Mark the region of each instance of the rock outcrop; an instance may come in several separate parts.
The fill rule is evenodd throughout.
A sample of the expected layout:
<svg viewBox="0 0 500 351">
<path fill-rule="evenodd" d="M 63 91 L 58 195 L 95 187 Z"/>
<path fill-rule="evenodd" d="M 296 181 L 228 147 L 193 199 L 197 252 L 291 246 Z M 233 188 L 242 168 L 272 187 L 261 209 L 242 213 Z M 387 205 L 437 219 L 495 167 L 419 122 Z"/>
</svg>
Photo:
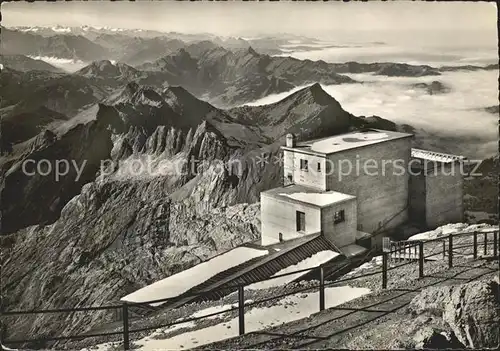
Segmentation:
<svg viewBox="0 0 500 351">
<path fill-rule="evenodd" d="M 415 337 L 420 346 L 442 342 L 434 333 L 429 331 L 432 327 L 432 324 L 440 324 L 448 329 L 448 342 L 452 336 L 467 348 L 484 349 L 497 347 L 500 341 L 500 315 L 499 286 L 497 281 L 478 281 L 460 285 L 433 287 L 427 288 L 414 298 L 410 305 L 410 310 L 416 315 L 426 315 L 431 317 L 428 324 L 425 328 L 430 329 L 420 331 Z"/>
<path fill-rule="evenodd" d="M 256 239 L 259 233 L 258 216 L 258 205 L 239 204 L 233 207 L 220 207 L 210 212 L 198 213 L 197 208 L 187 203 L 172 203 L 168 196 L 170 191 L 168 184 L 161 178 L 150 181 L 111 181 L 90 183 L 83 187 L 81 194 L 72 199 L 61 212 L 61 216 L 53 225 L 29 227 L 3 239 L 2 276 L 4 295 L 4 306 L 21 310 L 57 308 L 69 308 L 77 306 L 96 306 L 117 303 L 119 298 L 139 288 L 181 271 L 242 243 Z M 103 323 L 114 321 L 115 315 L 110 311 L 66 314 L 63 319 L 60 315 L 37 315 L 13 317 L 4 322 L 8 324 L 7 336 L 12 339 L 82 333 Z M 212 194 L 208 188 L 204 196 L 194 197 L 194 201 L 210 202 Z"/>
</svg>

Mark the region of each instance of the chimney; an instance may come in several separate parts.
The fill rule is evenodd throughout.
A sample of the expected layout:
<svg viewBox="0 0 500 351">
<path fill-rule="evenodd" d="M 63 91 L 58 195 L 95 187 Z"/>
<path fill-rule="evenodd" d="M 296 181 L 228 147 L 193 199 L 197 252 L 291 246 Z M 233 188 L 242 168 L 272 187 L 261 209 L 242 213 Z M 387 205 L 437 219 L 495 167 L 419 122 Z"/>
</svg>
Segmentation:
<svg viewBox="0 0 500 351">
<path fill-rule="evenodd" d="M 292 134 L 290 133 L 286 135 L 286 147 L 290 147 L 292 148 L 296 146 L 296 138 L 294 134 Z"/>
</svg>

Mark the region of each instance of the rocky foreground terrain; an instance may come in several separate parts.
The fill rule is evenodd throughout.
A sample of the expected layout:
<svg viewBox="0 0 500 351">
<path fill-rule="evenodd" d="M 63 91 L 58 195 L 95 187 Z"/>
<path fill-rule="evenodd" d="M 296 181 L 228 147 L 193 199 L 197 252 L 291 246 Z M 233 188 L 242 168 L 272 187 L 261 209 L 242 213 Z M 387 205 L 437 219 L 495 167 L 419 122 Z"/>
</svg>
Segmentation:
<svg viewBox="0 0 500 351">
<path fill-rule="evenodd" d="M 389 261 L 388 289 L 383 289 L 381 282 L 381 257 L 376 257 L 370 262 L 340 278 L 350 278 L 347 282 L 326 282 L 327 289 L 348 285 L 355 288 L 368 288 L 372 293 L 318 313 L 318 281 L 299 282 L 260 290 L 245 289 L 247 334 L 241 337 L 219 336 L 222 341 L 211 344 L 206 340 L 217 340 L 213 333 L 217 330 L 237 328 L 238 310 L 227 311 L 238 304 L 238 297 L 236 293 L 224 297 L 219 300 L 188 304 L 178 309 L 141 318 L 134 318 L 131 323 L 132 329 L 152 328 L 151 330 L 131 334 L 132 348 L 148 347 L 169 348 L 179 344 L 186 349 L 193 347 L 201 349 L 240 349 L 323 348 L 370 349 L 458 348 L 471 347 L 469 335 L 475 348 L 486 347 L 494 343 L 498 333 L 497 265 L 496 261 L 488 259 L 470 260 L 471 248 L 458 250 L 462 254 L 454 256 L 454 267 L 449 270 L 447 259 L 424 262 L 424 279 L 418 279 L 418 264 L 394 261 Z M 293 322 L 281 325 L 277 323 L 254 332 L 248 331 L 257 311 L 269 309 L 268 320 L 277 321 L 295 313 L 297 304 L 314 314 L 306 318 L 292 318 Z M 93 350 L 98 345 L 99 350 L 114 350 L 122 347 L 122 337 L 118 336 L 93 338 L 59 346 L 65 349 Z M 221 311 L 218 315 L 172 327 L 156 328 L 159 326 Z M 433 244 L 425 244 L 429 252 L 442 250 L 441 244 L 437 242 Z M 105 331 L 120 331 L 121 324 L 117 323 Z M 283 294 L 291 294 L 286 298 L 282 298 Z M 304 305 L 304 299 L 311 301 Z M 235 335 L 235 330 L 228 335 Z"/>
<path fill-rule="evenodd" d="M 496 262 L 472 261 L 460 259 L 450 271 L 438 263 L 426 263 L 426 277 L 417 281 L 414 277 L 419 276 L 415 268 L 402 267 L 390 273 L 388 290 L 379 289 L 380 275 L 355 281 L 356 286 L 369 286 L 369 281 L 377 279 L 377 291 L 306 318 L 269 329 L 264 332 L 257 332 L 215 343 L 202 346 L 196 349 L 270 349 L 293 348 L 326 349 L 330 348 L 347 349 L 461 349 L 469 348 L 484 349 L 497 347 L 500 338 L 500 312 L 498 274 Z"/>
</svg>

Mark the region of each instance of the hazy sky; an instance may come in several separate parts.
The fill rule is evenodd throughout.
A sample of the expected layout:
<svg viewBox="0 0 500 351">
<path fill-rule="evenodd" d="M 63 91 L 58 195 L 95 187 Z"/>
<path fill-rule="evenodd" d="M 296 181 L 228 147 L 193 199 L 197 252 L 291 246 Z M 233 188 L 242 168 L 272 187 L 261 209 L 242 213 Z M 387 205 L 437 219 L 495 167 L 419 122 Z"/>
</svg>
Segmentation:
<svg viewBox="0 0 500 351">
<path fill-rule="evenodd" d="M 70 2 L 31 2 L 2 3 L 2 26 L 52 26 L 57 24 L 67 26 L 87 25 L 150 29 L 164 31 L 175 31 L 187 33 L 206 32 L 220 35 L 243 36 L 281 32 L 328 38 L 366 38 L 370 40 L 392 39 L 401 41 L 418 39 L 433 40 L 440 37 L 442 42 L 453 40 L 477 40 L 496 44 L 496 5 L 492 3 L 453 2 L 449 3 L 407 2 L 408 1 L 363 3 L 359 2 L 285 2 L 273 3 L 257 2 L 253 3 L 232 1 L 228 2 L 195 2 L 153 1 L 122 2 L 93 1 L 89 2 L 74 1 Z"/>
</svg>

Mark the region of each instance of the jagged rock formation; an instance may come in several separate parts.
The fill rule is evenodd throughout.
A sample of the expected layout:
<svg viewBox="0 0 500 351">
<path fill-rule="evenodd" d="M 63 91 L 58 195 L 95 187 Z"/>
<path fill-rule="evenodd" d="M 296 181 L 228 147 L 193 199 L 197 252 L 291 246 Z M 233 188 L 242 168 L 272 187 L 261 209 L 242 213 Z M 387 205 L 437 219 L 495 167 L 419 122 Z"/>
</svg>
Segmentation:
<svg viewBox="0 0 500 351">
<path fill-rule="evenodd" d="M 449 340 L 451 345 L 451 335 L 462 345 L 468 348 L 475 348 L 484 349 L 496 347 L 500 341 L 500 304 L 498 298 L 498 281 L 479 281 L 460 285 L 433 287 L 427 288 L 413 299 L 410 305 L 410 310 L 416 315 L 424 315 L 430 317 L 427 321 L 425 328 L 429 329 L 440 324 L 439 328 L 448 328 Z M 418 346 L 427 346 L 438 341 L 435 336 L 428 337 L 428 344 L 422 343 Z M 415 335 L 417 343 L 423 341 L 421 335 Z"/>
<path fill-rule="evenodd" d="M 241 204 L 234 207 L 220 208 L 208 214 L 200 215 L 192 207 L 181 203 L 171 204 L 168 195 L 170 190 L 163 178 L 150 181 L 111 181 L 91 183 L 85 186 L 79 195 L 70 201 L 63 210 L 59 219 L 51 226 L 37 226 L 19 231 L 11 238 L 3 238 L 4 243 L 11 240 L 10 248 L 4 249 L 2 278 L 5 283 L 4 306 L 14 306 L 19 309 L 84 306 L 108 304 L 141 287 L 195 265 L 219 252 L 227 250 L 239 244 L 256 238 L 260 227 L 257 221 L 258 205 Z M 112 321 L 115 316 L 109 312 L 68 314 L 64 319 L 59 315 L 29 316 L 9 319 L 5 321 L 9 326 L 8 333 L 10 338 L 22 338 L 28 336 L 45 336 L 84 332 L 100 323 Z"/>
</svg>

